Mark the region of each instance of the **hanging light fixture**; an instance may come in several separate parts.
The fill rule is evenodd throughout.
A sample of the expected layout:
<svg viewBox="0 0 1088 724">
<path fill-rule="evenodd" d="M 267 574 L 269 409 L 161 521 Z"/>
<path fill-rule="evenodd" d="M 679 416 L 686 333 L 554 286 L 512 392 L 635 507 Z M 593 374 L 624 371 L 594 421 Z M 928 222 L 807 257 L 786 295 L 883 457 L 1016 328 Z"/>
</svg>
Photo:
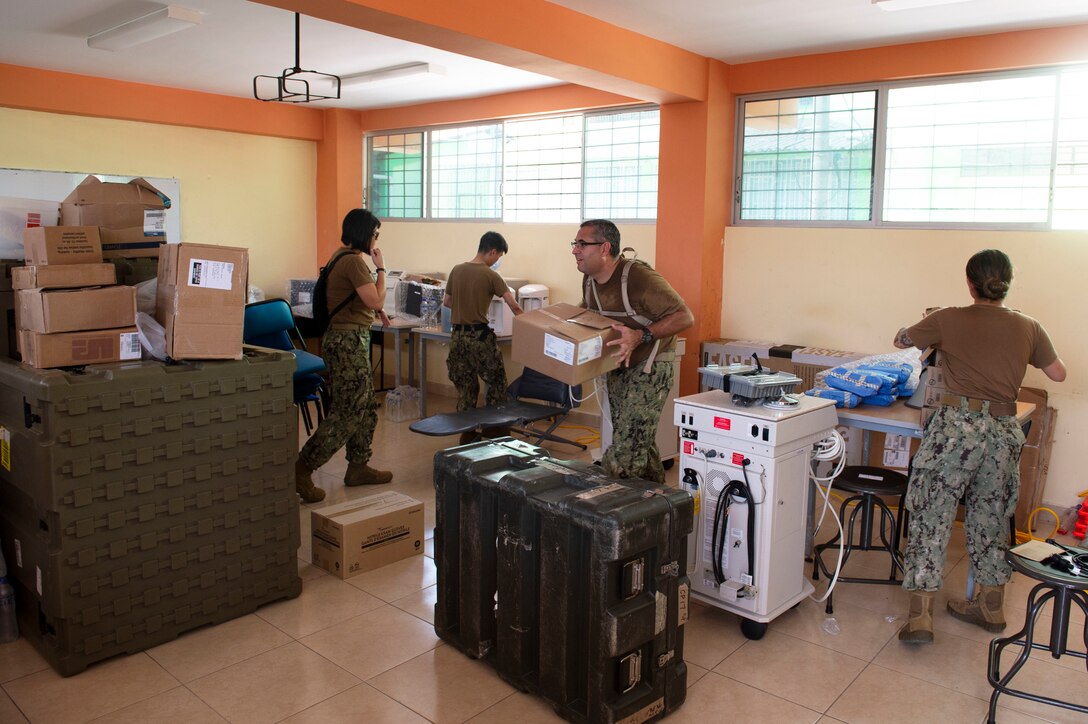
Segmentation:
<svg viewBox="0 0 1088 724">
<path fill-rule="evenodd" d="M 293 67 L 287 68 L 278 76 L 258 75 L 253 78 L 253 90 L 255 99 L 263 101 L 275 101 L 293 103 L 305 103 L 322 100 L 336 100 L 340 98 L 341 80 L 338 76 L 311 70 L 303 70 L 300 66 L 300 14 L 295 12 L 295 63 Z M 267 90 L 275 83 L 275 92 L 264 97 L 261 93 L 261 85 Z"/>
</svg>

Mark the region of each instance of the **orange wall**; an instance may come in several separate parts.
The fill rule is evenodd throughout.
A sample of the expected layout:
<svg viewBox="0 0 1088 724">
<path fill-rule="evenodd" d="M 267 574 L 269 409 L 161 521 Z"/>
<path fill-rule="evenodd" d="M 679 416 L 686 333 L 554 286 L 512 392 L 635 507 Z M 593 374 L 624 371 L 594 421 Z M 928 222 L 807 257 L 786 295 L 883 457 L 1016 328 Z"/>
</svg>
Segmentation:
<svg viewBox="0 0 1088 724">
<path fill-rule="evenodd" d="M 1088 24 L 985 35 L 833 53 L 811 55 L 734 65 L 730 73 L 730 90 L 737 95 L 784 89 L 815 87 L 840 84 L 1024 68 L 1069 63 L 1088 62 Z"/>
</svg>

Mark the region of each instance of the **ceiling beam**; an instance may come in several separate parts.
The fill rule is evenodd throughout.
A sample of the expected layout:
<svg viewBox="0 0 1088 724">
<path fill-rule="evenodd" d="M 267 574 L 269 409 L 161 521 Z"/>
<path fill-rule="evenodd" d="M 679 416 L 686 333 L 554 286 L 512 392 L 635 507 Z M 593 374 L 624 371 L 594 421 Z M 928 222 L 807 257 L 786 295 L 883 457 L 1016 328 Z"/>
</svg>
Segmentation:
<svg viewBox="0 0 1088 724">
<path fill-rule="evenodd" d="M 257 0 L 264 4 L 387 36 L 544 75 L 639 100 L 663 103 L 705 100 L 707 95 L 708 59 L 688 51 L 543 0 L 459 0 L 455 2 L 436 2 L 432 0 Z"/>
</svg>

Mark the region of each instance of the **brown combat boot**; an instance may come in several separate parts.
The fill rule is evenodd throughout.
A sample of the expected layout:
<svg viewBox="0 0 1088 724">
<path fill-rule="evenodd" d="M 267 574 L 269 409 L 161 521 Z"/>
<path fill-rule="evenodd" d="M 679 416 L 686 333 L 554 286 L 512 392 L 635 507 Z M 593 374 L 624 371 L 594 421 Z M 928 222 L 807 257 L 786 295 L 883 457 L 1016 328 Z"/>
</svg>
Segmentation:
<svg viewBox="0 0 1088 724">
<path fill-rule="evenodd" d="M 948 600 L 947 605 L 947 611 L 954 617 L 960 620 L 977 625 L 992 633 L 1003 631 L 1007 627 L 1003 612 L 1004 585 L 996 586 L 980 585 L 972 600 Z"/>
<path fill-rule="evenodd" d="M 346 486 L 352 487 L 356 486 L 385 484 L 391 482 L 393 476 L 391 472 L 376 470 L 364 464 L 349 463 L 344 480 Z"/>
<path fill-rule="evenodd" d="M 910 591 L 909 617 L 907 623 L 902 627 L 898 635 L 899 640 L 908 643 L 932 643 L 934 639 L 933 629 L 932 608 L 934 593 L 929 591 Z"/>
<path fill-rule="evenodd" d="M 324 499 L 326 494 L 324 490 L 316 486 L 312 480 L 312 470 L 306 467 L 300 459 L 296 460 L 295 473 L 296 490 L 298 494 L 305 503 L 317 503 Z"/>
</svg>

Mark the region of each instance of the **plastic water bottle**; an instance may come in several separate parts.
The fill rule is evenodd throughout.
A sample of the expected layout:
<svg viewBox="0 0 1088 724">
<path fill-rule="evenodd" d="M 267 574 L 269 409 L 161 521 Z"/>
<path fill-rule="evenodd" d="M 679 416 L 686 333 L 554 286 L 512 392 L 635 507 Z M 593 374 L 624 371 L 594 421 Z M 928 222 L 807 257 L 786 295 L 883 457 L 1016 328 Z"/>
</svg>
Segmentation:
<svg viewBox="0 0 1088 724">
<path fill-rule="evenodd" d="M 6 643 L 14 641 L 19 637 L 15 606 L 14 589 L 5 577 L 0 577 L 0 643 Z"/>
</svg>

